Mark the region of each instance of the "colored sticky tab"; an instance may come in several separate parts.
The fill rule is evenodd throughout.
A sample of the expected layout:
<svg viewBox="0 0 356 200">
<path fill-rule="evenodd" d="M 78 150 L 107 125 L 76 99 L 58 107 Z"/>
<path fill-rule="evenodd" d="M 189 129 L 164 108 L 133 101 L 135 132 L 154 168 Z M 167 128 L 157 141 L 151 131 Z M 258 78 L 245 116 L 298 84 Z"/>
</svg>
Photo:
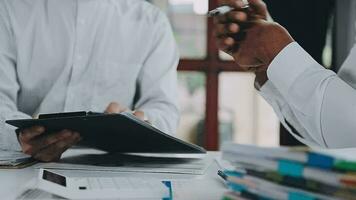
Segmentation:
<svg viewBox="0 0 356 200">
<path fill-rule="evenodd" d="M 317 198 L 312 197 L 312 196 L 301 193 L 293 192 L 291 193 L 289 193 L 288 198 L 288 200 L 314 200 Z"/>
<path fill-rule="evenodd" d="M 223 172 L 228 176 L 237 177 L 241 178 L 245 175 L 236 171 L 232 171 L 226 170 Z"/>
<path fill-rule="evenodd" d="M 345 171 L 356 172 L 356 162 L 348 161 L 339 160 L 335 162 L 334 168 L 337 169 Z"/>
<path fill-rule="evenodd" d="M 162 181 L 163 184 L 167 187 L 168 187 L 169 191 L 169 197 L 161 199 L 164 200 L 172 200 L 173 198 L 173 193 L 171 181 Z"/>
<path fill-rule="evenodd" d="M 316 153 L 309 153 L 308 156 L 308 162 L 307 160 L 308 165 L 321 168 L 329 169 L 333 168 L 334 162 L 334 158 L 330 156 L 320 154 Z"/>
<path fill-rule="evenodd" d="M 283 175 L 287 175 L 297 177 L 302 177 L 303 173 L 303 169 L 304 169 L 303 165 L 300 164 L 295 162 L 284 160 L 280 160 L 278 163 L 278 172 Z"/>
<path fill-rule="evenodd" d="M 222 200 L 234 200 L 230 197 L 225 196 L 225 197 L 222 198 Z"/>
<path fill-rule="evenodd" d="M 246 190 L 246 186 L 233 183 L 229 182 L 228 181 L 227 185 L 230 189 L 236 192 L 240 192 Z"/>
</svg>

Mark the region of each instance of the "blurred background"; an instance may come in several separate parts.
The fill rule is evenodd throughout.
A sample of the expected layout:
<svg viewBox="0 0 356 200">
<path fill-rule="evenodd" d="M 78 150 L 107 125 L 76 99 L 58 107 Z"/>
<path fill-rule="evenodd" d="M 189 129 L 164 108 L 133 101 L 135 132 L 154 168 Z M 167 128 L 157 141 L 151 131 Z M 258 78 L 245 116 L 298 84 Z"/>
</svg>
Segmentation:
<svg viewBox="0 0 356 200">
<path fill-rule="evenodd" d="M 279 121 L 272 109 L 257 92 L 253 86 L 254 74 L 247 72 L 243 72 L 235 66 L 229 55 L 224 54 L 217 49 L 212 33 L 213 27 L 212 21 L 205 16 L 209 9 L 217 8 L 217 0 L 149 0 L 163 10 L 167 15 L 171 22 L 175 37 L 179 46 L 181 57 L 179 68 L 179 99 L 181 110 L 181 119 L 178 134 L 180 138 L 203 146 L 210 150 L 217 150 L 224 141 L 232 141 L 245 144 L 254 144 L 263 146 L 298 145 L 299 143 L 289 136 L 284 129 L 280 127 Z M 345 12 L 351 3 L 354 7 L 356 1 L 348 0 L 338 0 L 343 1 L 342 5 L 338 5 L 335 0 L 266 0 L 273 19 L 287 28 L 295 39 L 319 62 L 330 68 L 336 70 L 348 52 L 345 48 L 345 31 L 339 26 L 343 16 L 339 16 L 340 11 Z M 300 12 L 301 5 L 306 5 L 302 12 Z"/>
</svg>

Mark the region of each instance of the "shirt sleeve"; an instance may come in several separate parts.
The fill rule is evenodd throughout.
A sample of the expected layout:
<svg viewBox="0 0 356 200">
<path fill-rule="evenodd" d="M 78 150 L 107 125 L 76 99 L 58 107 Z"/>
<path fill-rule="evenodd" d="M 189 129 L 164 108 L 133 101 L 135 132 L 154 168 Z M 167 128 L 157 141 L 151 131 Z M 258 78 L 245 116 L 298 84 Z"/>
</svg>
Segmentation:
<svg viewBox="0 0 356 200">
<path fill-rule="evenodd" d="M 138 81 L 139 99 L 135 105 L 135 109 L 143 111 L 151 123 L 163 132 L 174 135 L 178 126 L 179 116 L 179 112 L 177 99 L 177 67 L 179 59 L 178 51 L 177 49 L 175 40 L 168 20 L 164 14 L 160 13 L 157 18 L 156 27 L 156 34 L 149 54 L 140 73 Z"/>
<path fill-rule="evenodd" d="M 293 135 L 302 142 L 314 146 L 315 145 L 332 148 L 338 148 L 355 147 L 356 135 L 356 118 L 353 117 L 356 110 L 356 92 L 354 88 L 333 72 L 324 68 L 319 64 L 306 52 L 296 43 L 290 43 L 273 61 L 268 70 L 269 83 L 261 88 L 262 95 L 271 103 L 282 122 Z"/>
<path fill-rule="evenodd" d="M 15 132 L 15 128 L 5 123 L 6 120 L 11 119 L 30 118 L 30 116 L 18 111 L 17 106 L 17 95 L 19 91 L 19 85 L 17 81 L 16 68 L 16 51 L 14 45 L 14 41 L 9 24 L 7 22 L 0 12 L 0 149 L 13 150 L 19 150 L 21 149 L 16 136 Z"/>
<path fill-rule="evenodd" d="M 267 81 L 259 91 L 260 95 L 271 105 L 280 121 L 282 125 L 286 128 L 288 132 L 301 142 L 309 146 L 318 147 L 323 145 L 318 143 L 318 141 L 316 141 L 309 135 L 305 129 L 298 120 L 294 114 L 292 109 L 277 89 L 271 82 L 272 81 Z"/>
</svg>

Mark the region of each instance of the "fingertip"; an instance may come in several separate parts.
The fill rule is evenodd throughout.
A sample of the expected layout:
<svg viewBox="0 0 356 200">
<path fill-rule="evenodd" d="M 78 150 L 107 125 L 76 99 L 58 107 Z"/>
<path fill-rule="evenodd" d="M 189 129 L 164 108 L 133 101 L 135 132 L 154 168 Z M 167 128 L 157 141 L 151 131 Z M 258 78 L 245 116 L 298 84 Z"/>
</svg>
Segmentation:
<svg viewBox="0 0 356 200">
<path fill-rule="evenodd" d="M 234 19 L 240 21 L 246 21 L 247 19 L 247 14 L 244 12 L 236 12 L 233 16 Z"/>
<path fill-rule="evenodd" d="M 237 33 L 239 30 L 239 25 L 234 23 L 233 23 L 229 25 L 229 31 L 232 33 Z"/>
<path fill-rule="evenodd" d="M 228 46 L 232 46 L 234 43 L 234 39 L 230 37 L 229 37 L 224 40 L 224 44 Z"/>
<path fill-rule="evenodd" d="M 236 1 L 235 0 L 235 5 L 239 8 L 243 8 L 247 5 L 246 4 L 244 1 L 240 0 Z"/>
<path fill-rule="evenodd" d="M 115 113 L 117 113 L 119 110 L 120 105 L 119 104 L 115 102 L 111 102 L 107 107 L 105 111 L 105 112 L 110 114 Z"/>
<path fill-rule="evenodd" d="M 32 131 L 30 132 L 42 133 L 46 130 L 45 129 L 43 126 L 35 126 L 30 129 Z"/>
<path fill-rule="evenodd" d="M 112 114 L 124 112 L 128 109 L 127 108 L 123 106 L 116 102 L 111 102 L 107 108 L 105 112 L 109 114 Z"/>
<path fill-rule="evenodd" d="M 110 102 L 109 106 L 107 107 L 120 107 L 120 104 L 116 102 Z"/>
<path fill-rule="evenodd" d="M 142 120 L 144 120 L 145 116 L 144 112 L 140 111 L 134 111 L 133 114 L 138 118 Z"/>
</svg>

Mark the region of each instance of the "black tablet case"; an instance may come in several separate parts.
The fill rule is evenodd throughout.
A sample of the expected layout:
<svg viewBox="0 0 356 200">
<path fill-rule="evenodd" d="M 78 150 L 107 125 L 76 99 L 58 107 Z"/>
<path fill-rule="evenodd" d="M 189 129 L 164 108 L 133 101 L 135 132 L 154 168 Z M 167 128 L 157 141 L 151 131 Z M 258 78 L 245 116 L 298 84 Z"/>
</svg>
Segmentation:
<svg viewBox="0 0 356 200">
<path fill-rule="evenodd" d="M 39 119 L 32 119 L 10 120 L 5 122 L 16 127 L 22 129 L 34 126 L 43 126 L 46 130 L 46 135 L 64 129 L 72 130 L 80 133 L 83 139 L 79 144 L 81 146 L 95 148 L 109 152 L 121 152 L 144 153 L 206 153 L 206 151 L 201 147 L 189 143 L 164 133 L 149 124 L 138 119 L 130 113 L 114 114 L 100 114 L 81 112 L 74 113 L 64 113 L 56 114 L 40 115 Z"/>
</svg>

